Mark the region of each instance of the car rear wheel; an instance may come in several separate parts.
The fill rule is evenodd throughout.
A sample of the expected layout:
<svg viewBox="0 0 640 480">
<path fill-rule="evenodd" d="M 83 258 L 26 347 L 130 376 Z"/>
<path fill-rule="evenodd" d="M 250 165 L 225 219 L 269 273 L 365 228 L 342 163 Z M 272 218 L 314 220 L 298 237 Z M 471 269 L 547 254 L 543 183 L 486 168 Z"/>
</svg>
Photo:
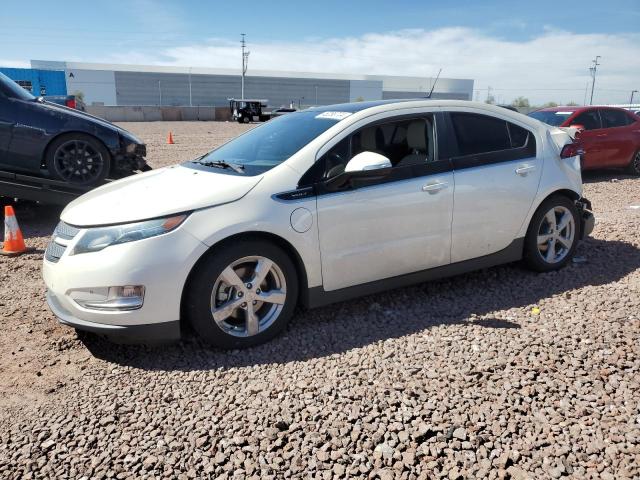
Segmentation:
<svg viewBox="0 0 640 480">
<path fill-rule="evenodd" d="M 52 176 L 57 179 L 79 186 L 91 186 L 100 184 L 107 176 L 110 170 L 111 162 L 110 154 L 103 144 L 91 136 L 79 133 L 63 135 L 54 140 L 48 148 L 46 155 L 46 166 Z"/>
<path fill-rule="evenodd" d="M 186 312 L 190 323 L 201 337 L 214 346 L 227 349 L 248 347 L 262 343 L 276 336 L 286 325 L 293 314 L 298 294 L 298 281 L 295 266 L 286 253 L 275 245 L 255 240 L 242 240 L 236 243 L 221 246 L 220 250 L 204 259 L 192 276 L 186 291 Z"/>
<path fill-rule="evenodd" d="M 525 260 L 528 266 L 535 271 L 544 272 L 558 270 L 570 262 L 575 252 L 580 235 L 580 227 L 578 211 L 575 205 L 569 198 L 559 195 L 554 195 L 543 202 L 532 218 L 525 240 Z"/>
<path fill-rule="evenodd" d="M 628 172 L 633 175 L 640 176 L 640 151 L 636 152 L 630 163 L 628 167 Z"/>
</svg>

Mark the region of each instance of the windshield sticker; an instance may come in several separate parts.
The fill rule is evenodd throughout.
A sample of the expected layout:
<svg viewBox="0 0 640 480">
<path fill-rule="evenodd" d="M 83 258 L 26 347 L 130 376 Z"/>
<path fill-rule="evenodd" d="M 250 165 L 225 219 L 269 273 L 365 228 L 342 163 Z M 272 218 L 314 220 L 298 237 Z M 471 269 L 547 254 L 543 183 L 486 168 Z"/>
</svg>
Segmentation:
<svg viewBox="0 0 640 480">
<path fill-rule="evenodd" d="M 349 112 L 329 111 L 326 111 L 316 116 L 315 118 L 320 119 L 341 120 L 351 115 L 353 113 Z"/>
<path fill-rule="evenodd" d="M 568 115 L 574 113 L 572 112 L 558 111 L 554 113 L 557 115 Z"/>
</svg>

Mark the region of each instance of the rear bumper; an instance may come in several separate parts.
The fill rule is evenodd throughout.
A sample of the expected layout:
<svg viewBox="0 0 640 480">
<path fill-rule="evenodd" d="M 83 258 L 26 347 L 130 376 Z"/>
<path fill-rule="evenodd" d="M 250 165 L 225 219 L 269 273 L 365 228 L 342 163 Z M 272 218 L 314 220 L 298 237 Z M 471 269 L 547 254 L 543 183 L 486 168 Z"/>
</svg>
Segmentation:
<svg viewBox="0 0 640 480">
<path fill-rule="evenodd" d="M 595 224 L 595 218 L 591 210 L 592 206 L 590 201 L 585 198 L 582 198 L 576 202 L 579 211 L 581 224 L 581 239 L 585 238 L 591 234 L 594 228 Z"/>
<path fill-rule="evenodd" d="M 76 317 L 63 307 L 56 297 L 52 292 L 47 291 L 46 297 L 48 305 L 61 324 L 67 325 L 79 330 L 106 336 L 111 340 L 117 343 L 138 343 L 153 344 L 174 342 L 181 338 L 180 320 L 152 324 L 120 325 L 103 324 L 82 320 Z"/>
</svg>

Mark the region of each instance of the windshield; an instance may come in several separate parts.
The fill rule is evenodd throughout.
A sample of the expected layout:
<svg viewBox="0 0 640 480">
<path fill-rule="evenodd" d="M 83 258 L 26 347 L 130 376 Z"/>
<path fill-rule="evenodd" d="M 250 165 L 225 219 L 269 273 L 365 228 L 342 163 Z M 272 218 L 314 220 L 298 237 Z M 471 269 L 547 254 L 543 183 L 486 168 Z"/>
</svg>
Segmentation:
<svg viewBox="0 0 640 480">
<path fill-rule="evenodd" d="M 536 111 L 528 114 L 528 116 L 532 117 L 552 126 L 559 126 L 565 122 L 574 112 L 572 111 Z"/>
<path fill-rule="evenodd" d="M 36 98 L 27 91 L 21 87 L 15 82 L 5 75 L 0 72 L 0 89 L 7 97 L 19 99 L 27 101 L 34 101 Z"/>
<path fill-rule="evenodd" d="M 221 161 L 247 167 L 246 173 L 250 175 L 262 173 L 282 163 L 311 141 L 337 123 L 343 116 L 332 117 L 317 111 L 309 111 L 293 113 L 273 119 L 225 144 L 198 160 L 201 163 Z"/>
</svg>

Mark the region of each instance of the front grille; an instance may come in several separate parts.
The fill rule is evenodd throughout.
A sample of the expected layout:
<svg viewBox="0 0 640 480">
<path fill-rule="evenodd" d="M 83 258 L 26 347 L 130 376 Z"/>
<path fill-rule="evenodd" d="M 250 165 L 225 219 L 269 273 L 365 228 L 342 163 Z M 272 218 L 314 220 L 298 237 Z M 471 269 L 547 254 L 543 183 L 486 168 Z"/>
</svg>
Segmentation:
<svg viewBox="0 0 640 480">
<path fill-rule="evenodd" d="M 56 227 L 53 234 L 54 238 L 58 237 L 62 238 L 66 240 L 70 240 L 74 238 L 80 230 L 76 228 L 61 221 Z"/>
<path fill-rule="evenodd" d="M 135 150 L 135 154 L 138 156 L 142 156 L 142 157 L 146 156 L 146 145 L 144 144 L 137 144 Z"/>
<path fill-rule="evenodd" d="M 79 232 L 79 229 L 60 221 L 53 233 L 52 239 L 46 249 L 45 254 L 45 259 L 53 263 L 57 263 L 66 250 L 69 241 L 73 239 Z"/>
<path fill-rule="evenodd" d="M 65 251 L 66 250 L 66 246 L 61 245 L 52 240 L 47 247 L 45 252 L 45 256 L 46 260 L 51 261 L 49 262 L 57 263 Z"/>
</svg>

